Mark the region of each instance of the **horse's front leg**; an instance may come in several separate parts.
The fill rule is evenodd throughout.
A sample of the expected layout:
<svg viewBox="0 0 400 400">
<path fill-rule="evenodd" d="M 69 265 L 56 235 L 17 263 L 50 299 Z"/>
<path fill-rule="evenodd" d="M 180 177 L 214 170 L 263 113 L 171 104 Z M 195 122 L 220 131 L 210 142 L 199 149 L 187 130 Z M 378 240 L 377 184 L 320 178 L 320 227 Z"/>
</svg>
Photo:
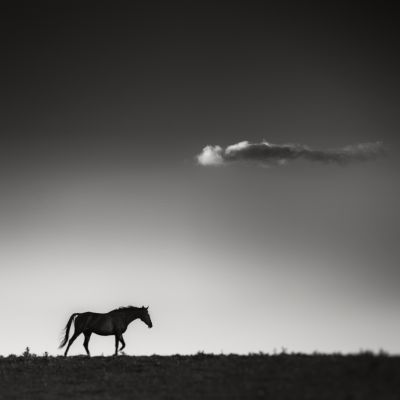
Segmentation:
<svg viewBox="0 0 400 400">
<path fill-rule="evenodd" d="M 120 349 L 118 350 L 121 351 L 125 348 L 125 342 L 121 333 L 118 337 L 119 339 L 119 341 L 122 345 Z"/>
<path fill-rule="evenodd" d="M 115 335 L 115 356 L 119 355 L 118 354 L 118 349 L 119 341 L 118 336 L 120 335 L 116 334 Z"/>
</svg>

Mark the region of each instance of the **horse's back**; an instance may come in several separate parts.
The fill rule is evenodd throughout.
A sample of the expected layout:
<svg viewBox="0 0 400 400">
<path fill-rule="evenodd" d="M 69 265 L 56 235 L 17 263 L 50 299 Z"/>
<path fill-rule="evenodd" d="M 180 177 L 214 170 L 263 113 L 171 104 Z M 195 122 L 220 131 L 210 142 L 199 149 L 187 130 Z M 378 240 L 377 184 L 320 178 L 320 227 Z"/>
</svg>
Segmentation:
<svg viewBox="0 0 400 400">
<path fill-rule="evenodd" d="M 79 313 L 75 321 L 76 322 L 80 321 L 84 321 L 88 319 L 95 318 L 99 317 L 97 316 L 105 315 L 103 314 L 91 312 L 85 312 L 83 313 Z"/>
<path fill-rule="evenodd" d="M 81 331 L 83 331 L 90 327 L 91 323 L 99 318 L 102 314 L 98 313 L 90 312 L 86 312 L 82 313 L 79 313 L 75 320 L 75 328 Z"/>
<path fill-rule="evenodd" d="M 92 332 L 101 335 L 109 335 L 114 333 L 114 324 L 112 316 L 110 313 L 103 314 L 103 313 L 86 312 L 84 313 L 80 313 L 76 319 L 75 324 L 75 328 L 80 331 L 85 332 Z"/>
</svg>

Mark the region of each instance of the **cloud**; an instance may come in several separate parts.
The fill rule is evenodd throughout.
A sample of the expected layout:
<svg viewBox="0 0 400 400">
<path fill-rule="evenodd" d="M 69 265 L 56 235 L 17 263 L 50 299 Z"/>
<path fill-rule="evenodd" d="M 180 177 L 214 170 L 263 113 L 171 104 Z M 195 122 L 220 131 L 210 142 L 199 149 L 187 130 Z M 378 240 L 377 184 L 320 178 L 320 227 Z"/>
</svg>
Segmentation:
<svg viewBox="0 0 400 400">
<path fill-rule="evenodd" d="M 381 157 L 384 153 L 384 149 L 381 142 L 367 143 L 356 144 L 337 149 L 319 150 L 311 148 L 305 145 L 295 144 L 274 145 L 264 141 L 260 143 L 250 143 L 247 141 L 244 141 L 228 146 L 224 149 L 220 146 L 207 145 L 197 157 L 198 164 L 205 166 L 218 166 L 232 163 L 233 162 L 256 162 L 262 165 L 283 165 L 292 160 L 301 159 L 315 162 L 343 164 L 344 165 L 355 162 L 359 162 L 373 160 Z"/>
<path fill-rule="evenodd" d="M 198 163 L 205 166 L 210 165 L 219 165 L 223 164 L 224 161 L 222 156 L 223 150 L 220 146 L 206 146 L 201 153 L 197 157 Z"/>
</svg>

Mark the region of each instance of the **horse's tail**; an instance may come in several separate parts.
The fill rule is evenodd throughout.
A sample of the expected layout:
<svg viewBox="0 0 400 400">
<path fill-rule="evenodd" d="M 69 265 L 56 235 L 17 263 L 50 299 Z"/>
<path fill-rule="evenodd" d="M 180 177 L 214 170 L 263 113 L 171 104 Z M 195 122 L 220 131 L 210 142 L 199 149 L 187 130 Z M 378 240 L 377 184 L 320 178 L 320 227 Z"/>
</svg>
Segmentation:
<svg viewBox="0 0 400 400">
<path fill-rule="evenodd" d="M 65 346 L 67 342 L 69 337 L 69 333 L 71 325 L 74 319 L 80 313 L 76 313 L 72 314 L 68 321 L 68 322 L 64 329 L 65 334 L 63 339 L 61 343 L 60 344 L 59 348 L 61 348 Z"/>
</svg>

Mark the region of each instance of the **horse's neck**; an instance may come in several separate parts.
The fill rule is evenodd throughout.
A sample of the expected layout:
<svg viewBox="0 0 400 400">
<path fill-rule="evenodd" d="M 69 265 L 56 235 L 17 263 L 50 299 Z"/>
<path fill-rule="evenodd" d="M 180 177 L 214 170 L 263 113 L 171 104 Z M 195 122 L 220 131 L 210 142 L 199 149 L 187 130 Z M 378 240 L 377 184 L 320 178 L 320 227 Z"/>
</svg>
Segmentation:
<svg viewBox="0 0 400 400">
<path fill-rule="evenodd" d="M 124 317 L 125 317 L 125 322 L 126 320 L 127 325 L 134 321 L 135 319 L 139 318 L 139 315 L 135 312 L 131 312 L 133 311 L 126 313 Z"/>
</svg>

